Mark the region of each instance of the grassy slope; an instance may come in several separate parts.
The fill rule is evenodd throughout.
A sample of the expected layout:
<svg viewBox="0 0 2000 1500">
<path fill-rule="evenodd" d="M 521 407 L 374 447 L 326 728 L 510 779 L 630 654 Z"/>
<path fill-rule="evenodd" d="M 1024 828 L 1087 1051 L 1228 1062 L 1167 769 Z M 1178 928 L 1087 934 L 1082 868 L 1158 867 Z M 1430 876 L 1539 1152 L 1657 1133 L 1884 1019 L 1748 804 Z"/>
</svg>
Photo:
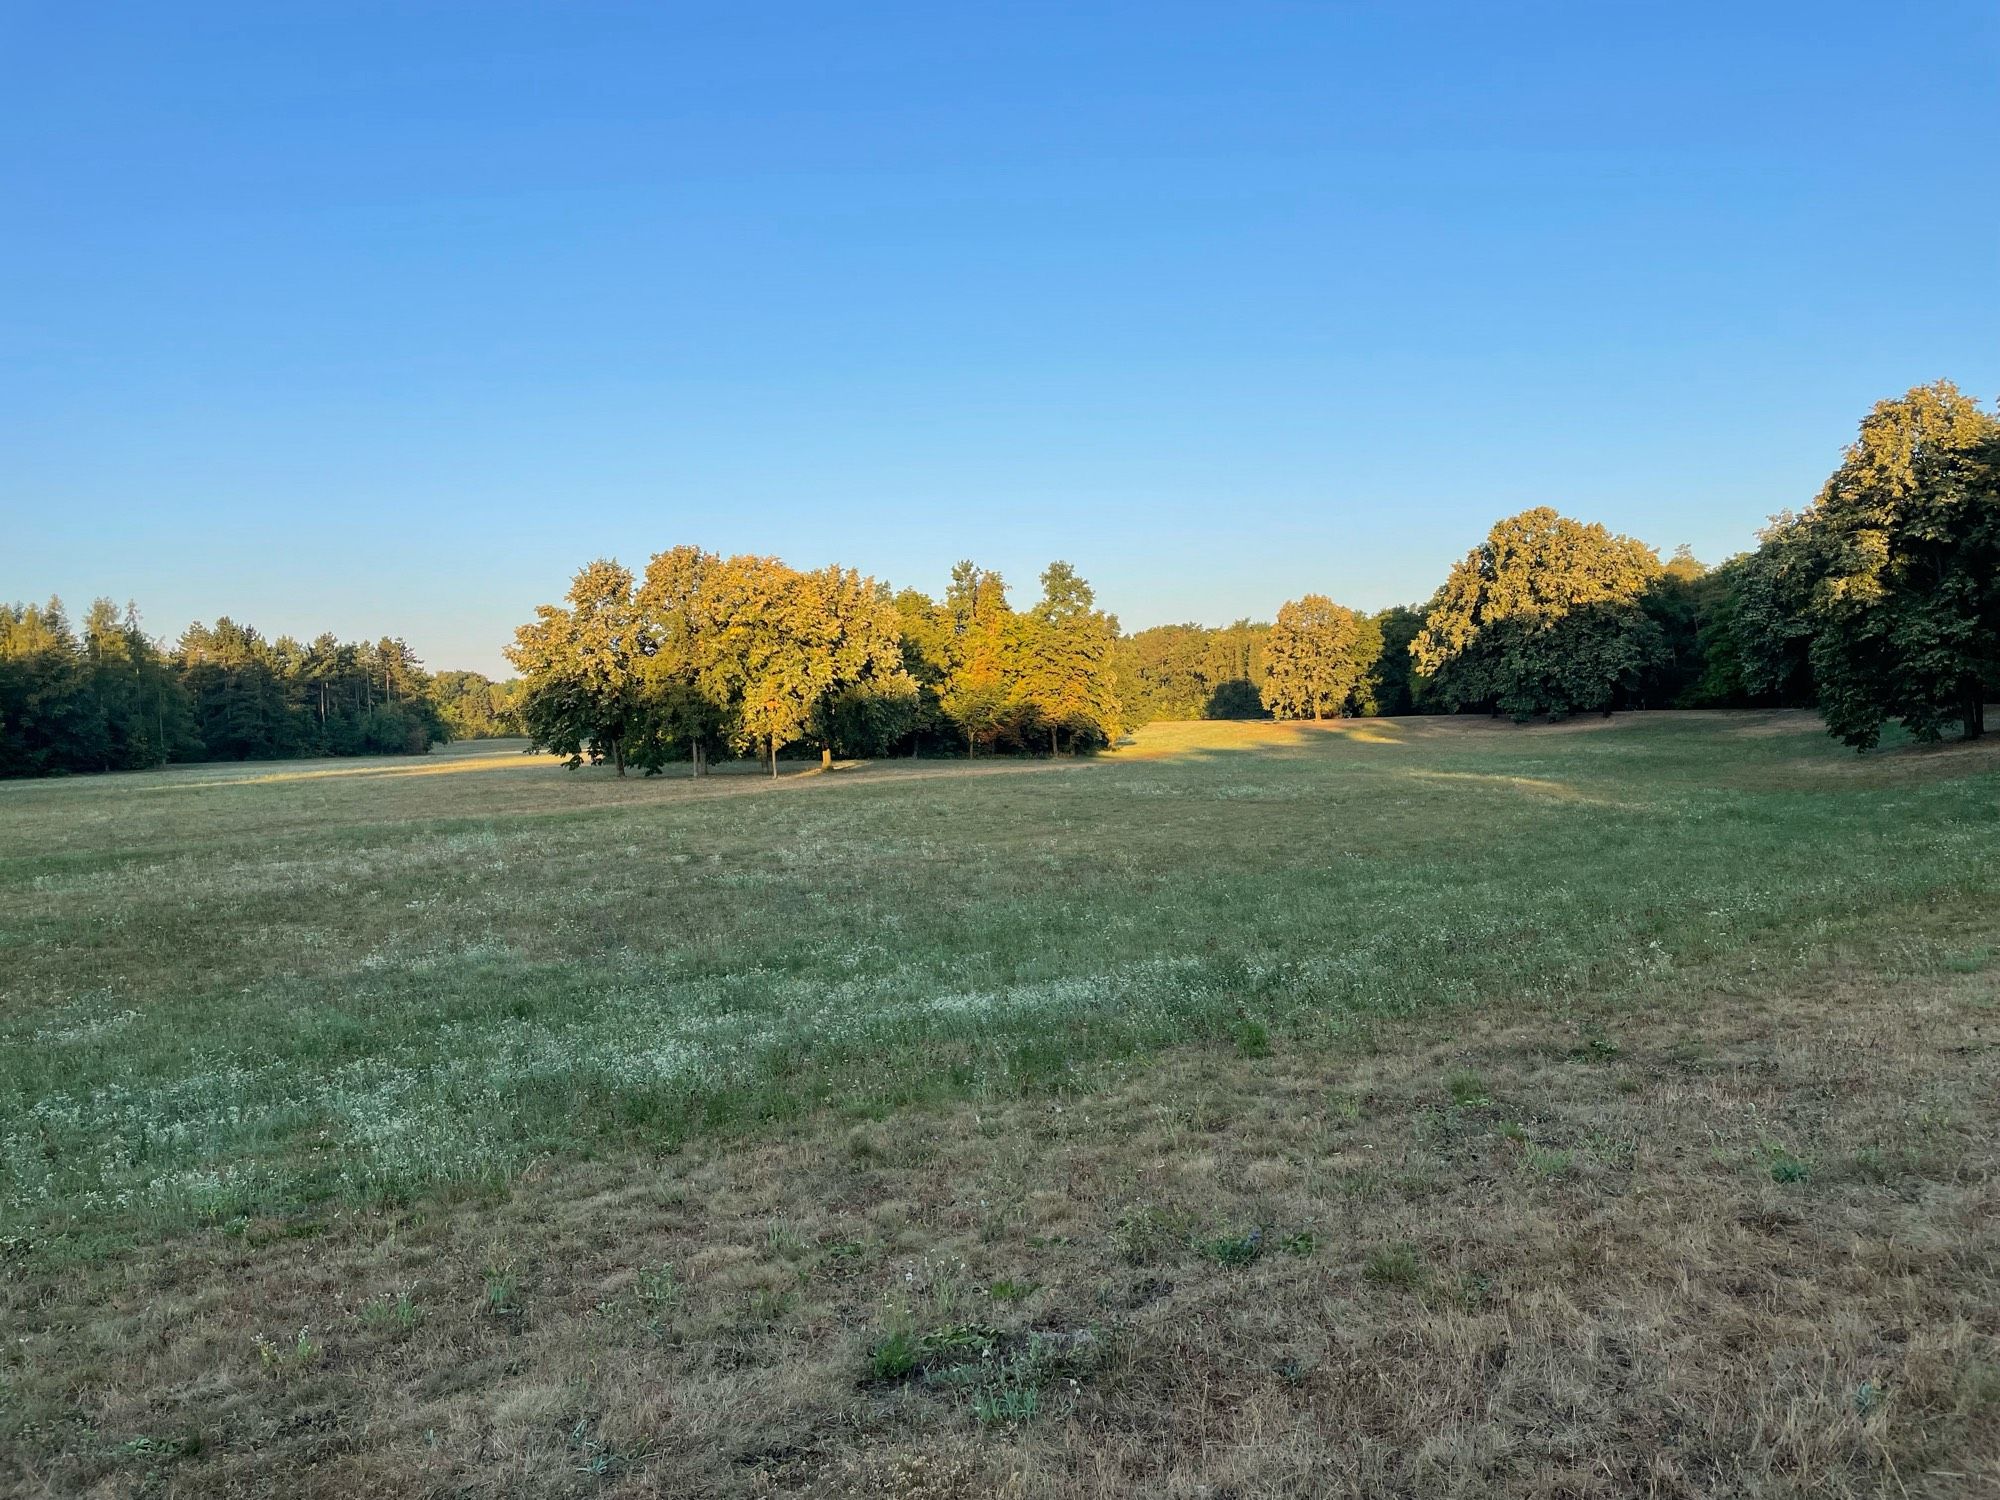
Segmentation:
<svg viewBox="0 0 2000 1500">
<path fill-rule="evenodd" d="M 24 1482 L 253 1490 L 309 1463 L 329 1494 L 369 1481 L 499 1492 L 779 1489 L 1123 1493 L 1131 1485 L 1596 1492 L 1976 1487 L 1995 1470 L 1993 969 L 2000 933 L 1996 757 L 1984 748 L 1854 759 L 1796 717 L 1683 715 L 1528 732 L 1470 723 L 1156 727 L 1118 757 L 1080 765 L 896 765 L 781 781 L 617 782 L 479 748 L 431 763 L 227 770 L 0 788 L 0 1165 L 11 1324 L 6 1405 Z"/>
</svg>

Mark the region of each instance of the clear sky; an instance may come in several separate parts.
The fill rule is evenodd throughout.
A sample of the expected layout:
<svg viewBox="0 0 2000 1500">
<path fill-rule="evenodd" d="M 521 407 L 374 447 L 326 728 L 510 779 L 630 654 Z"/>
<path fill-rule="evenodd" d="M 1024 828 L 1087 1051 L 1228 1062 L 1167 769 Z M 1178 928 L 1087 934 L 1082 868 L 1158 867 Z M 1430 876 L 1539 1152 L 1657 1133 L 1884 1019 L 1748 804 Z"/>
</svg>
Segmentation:
<svg viewBox="0 0 2000 1500">
<path fill-rule="evenodd" d="M 0 5 L 0 598 L 137 599 L 156 634 L 226 612 L 275 633 L 404 634 L 432 666 L 499 670 L 510 629 L 593 555 L 642 560 L 671 543 L 837 562 L 936 591 L 960 556 L 1003 569 L 1025 603 L 1046 559 L 1071 559 L 1128 626 L 1260 616 L 1307 589 L 1365 608 L 1422 598 L 1497 516 L 1539 502 L 1713 560 L 1747 546 L 1766 513 L 1807 502 L 1872 400 L 1944 375 L 1984 399 L 2000 391 L 2000 4 L 1721 4 L 865 4 L 73 4 Z"/>
</svg>

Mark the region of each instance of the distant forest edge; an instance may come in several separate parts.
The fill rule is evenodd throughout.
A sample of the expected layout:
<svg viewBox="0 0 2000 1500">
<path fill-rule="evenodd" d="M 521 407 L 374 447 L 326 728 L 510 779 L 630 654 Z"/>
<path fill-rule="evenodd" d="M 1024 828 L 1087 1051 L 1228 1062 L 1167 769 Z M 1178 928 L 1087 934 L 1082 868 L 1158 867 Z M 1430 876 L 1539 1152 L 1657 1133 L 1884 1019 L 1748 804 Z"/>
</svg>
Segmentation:
<svg viewBox="0 0 2000 1500">
<path fill-rule="evenodd" d="M 683 761 L 698 775 L 716 758 L 816 750 L 821 756 L 1088 752 L 1151 720 L 1479 712 L 1525 719 L 1642 707 L 1818 706 L 1836 737 L 1868 749 L 1893 719 L 1921 741 L 1983 732 L 1985 703 L 2000 691 L 2000 420 L 1944 381 L 1878 404 L 1810 507 L 1773 518 L 1756 549 L 1713 568 L 1540 507 L 1500 520 L 1424 604 L 1363 614 L 1315 593 L 1282 605 L 1272 623 L 1160 626 L 1126 635 L 1068 563 L 1050 564 L 1035 603 L 1016 610 L 1000 574 L 961 562 L 941 600 L 839 567 L 800 572 L 773 558 L 668 549 L 638 575 L 608 559 L 582 568 L 562 605 L 543 605 L 507 650 L 521 677 L 498 683 L 472 672 L 426 673 L 404 641 L 271 640 L 228 619 L 191 627 L 170 648 L 147 636 L 134 613 L 99 599 L 77 633 L 60 606 L 0 606 L 0 776 L 143 768 L 174 761 L 419 753 L 444 740 L 516 733 L 571 759 L 654 772 Z"/>
<path fill-rule="evenodd" d="M 287 636 L 272 640 L 228 618 L 189 627 L 171 648 L 146 635 L 135 610 L 98 599 L 78 634 L 57 600 L 41 607 L 0 605 L 0 775 L 12 777 L 155 767 L 170 762 L 422 753 L 445 740 L 522 732 L 514 710 L 520 684 L 494 683 L 476 672 L 426 673 L 406 643 L 389 637 L 371 644 L 341 642 L 326 634 L 305 645 Z"/>
</svg>

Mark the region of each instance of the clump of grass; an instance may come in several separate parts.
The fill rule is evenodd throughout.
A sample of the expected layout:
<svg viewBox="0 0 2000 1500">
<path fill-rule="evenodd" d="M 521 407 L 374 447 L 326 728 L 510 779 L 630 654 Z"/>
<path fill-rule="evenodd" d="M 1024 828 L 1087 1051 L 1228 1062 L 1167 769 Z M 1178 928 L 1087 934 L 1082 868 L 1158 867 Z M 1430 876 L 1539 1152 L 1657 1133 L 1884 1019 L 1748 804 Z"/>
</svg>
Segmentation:
<svg viewBox="0 0 2000 1500">
<path fill-rule="evenodd" d="M 929 1389 L 956 1394 L 966 1401 L 976 1419 L 984 1425 L 1015 1424 L 1031 1420 L 1042 1408 L 1042 1391 L 1061 1382 L 1073 1391 L 1099 1360 L 1100 1345 L 1094 1331 L 1008 1333 L 985 1323 L 965 1322 L 937 1325 L 918 1335 L 903 1327 L 891 1329 L 869 1347 L 868 1378 L 877 1383 L 916 1382 Z"/>
<path fill-rule="evenodd" d="M 1466 1312 L 1474 1312 L 1484 1307 L 1492 1300 L 1492 1280 L 1483 1274 L 1467 1272 L 1459 1275 L 1451 1289 L 1451 1301 Z"/>
<path fill-rule="evenodd" d="M 1605 1033 L 1601 1026 L 1591 1023 L 1580 1028 L 1580 1038 L 1577 1046 L 1571 1051 L 1570 1056 L 1575 1060 L 1593 1062 L 1610 1062 L 1621 1054 L 1621 1047 Z"/>
<path fill-rule="evenodd" d="M 1529 1145 L 1526 1150 L 1524 1159 L 1529 1170 L 1543 1177 L 1553 1179 L 1568 1175 L 1574 1167 L 1575 1155 L 1571 1149 L 1551 1148 Z"/>
<path fill-rule="evenodd" d="M 918 1355 L 916 1343 L 907 1330 L 897 1329 L 885 1334 L 871 1345 L 869 1352 L 869 1371 L 873 1380 L 885 1382 L 901 1379 L 915 1369 Z"/>
<path fill-rule="evenodd" d="M 505 1318 L 518 1316 L 522 1308 L 518 1278 L 511 1268 L 500 1266 L 488 1267 L 485 1274 L 483 1304 L 485 1311 L 491 1316 Z"/>
<path fill-rule="evenodd" d="M 1492 1100 L 1487 1084 L 1479 1073 L 1469 1070 L 1457 1070 L 1448 1075 L 1446 1083 L 1453 1104 L 1462 1109 L 1481 1109 L 1490 1107 Z"/>
<path fill-rule="evenodd" d="M 362 1326 L 373 1331 L 402 1334 L 414 1330 L 422 1320 L 421 1310 L 407 1292 L 370 1300 L 360 1311 L 359 1318 Z"/>
<path fill-rule="evenodd" d="M 316 1361 L 323 1351 L 320 1343 L 312 1338 L 310 1327 L 301 1327 L 295 1339 L 288 1341 L 272 1340 L 259 1333 L 252 1339 L 262 1365 L 267 1370 L 280 1375 L 295 1374 Z"/>
<path fill-rule="evenodd" d="M 1206 1238 L 1196 1241 L 1196 1249 L 1206 1258 L 1226 1267 L 1245 1267 L 1261 1257 L 1264 1247 L 1264 1231 L 1260 1228 L 1255 1228 L 1242 1235 L 1225 1235 Z"/>
<path fill-rule="evenodd" d="M 1857 1179 L 1877 1184 L 1885 1183 L 1893 1177 L 1894 1173 L 1887 1155 L 1879 1145 L 1869 1145 L 1856 1150 L 1851 1159 L 1851 1173 Z"/>
<path fill-rule="evenodd" d="M 1136 1207 L 1120 1215 L 1113 1225 L 1112 1237 L 1123 1258 L 1130 1264 L 1144 1264 L 1170 1254 L 1188 1241 L 1194 1226 L 1188 1213 L 1158 1205 L 1147 1204 Z"/>
<path fill-rule="evenodd" d="M 1407 1241 L 1376 1247 L 1367 1255 L 1362 1272 L 1364 1280 L 1375 1285 L 1405 1290 L 1415 1290 L 1424 1281 L 1424 1271 L 1416 1248 Z"/>
<path fill-rule="evenodd" d="M 1267 1026 L 1261 1021 L 1248 1017 L 1238 1017 L 1230 1026 L 1230 1038 L 1238 1054 L 1246 1058 L 1260 1058 L 1268 1056 L 1271 1051 L 1270 1033 Z"/>
<path fill-rule="evenodd" d="M 1764 1153 L 1770 1176 L 1774 1182 L 1790 1185 L 1807 1183 L 1812 1177 L 1812 1167 L 1807 1160 L 1793 1153 L 1781 1143 L 1767 1142 L 1764 1147 Z"/>
<path fill-rule="evenodd" d="M 774 1221 L 766 1228 L 766 1241 L 769 1254 L 782 1261 L 797 1261 L 808 1253 L 809 1247 L 805 1239 L 790 1225 L 782 1221 Z"/>
<path fill-rule="evenodd" d="M 1316 1253 L 1318 1246 L 1317 1236 L 1311 1230 L 1300 1230 L 1286 1236 L 1280 1243 L 1280 1248 L 1287 1254 L 1300 1258 L 1308 1258 Z"/>
<path fill-rule="evenodd" d="M 982 1388 L 974 1392 L 971 1404 L 975 1417 L 984 1425 L 1011 1425 L 1029 1421 L 1037 1414 L 1040 1404 L 1040 1387 L 1032 1384 L 1003 1383 L 996 1386 Z"/>
<path fill-rule="evenodd" d="M 989 1296 L 996 1301 L 1006 1303 L 1015 1303 L 1026 1299 L 1036 1289 L 1033 1283 L 1009 1279 L 1001 1279 L 992 1283 L 988 1289 Z"/>
<path fill-rule="evenodd" d="M 745 1296 L 742 1308 L 743 1320 L 753 1326 L 768 1326 L 781 1322 L 789 1315 L 796 1303 L 797 1293 L 790 1288 L 759 1286 L 751 1289 Z"/>
</svg>

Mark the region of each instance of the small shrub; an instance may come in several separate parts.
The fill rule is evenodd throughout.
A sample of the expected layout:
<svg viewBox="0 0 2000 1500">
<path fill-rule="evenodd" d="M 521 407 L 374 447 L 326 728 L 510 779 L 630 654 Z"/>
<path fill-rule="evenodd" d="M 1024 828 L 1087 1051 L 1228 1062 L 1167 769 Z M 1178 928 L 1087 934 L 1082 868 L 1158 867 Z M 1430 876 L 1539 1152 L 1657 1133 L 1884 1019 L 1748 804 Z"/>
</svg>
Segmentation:
<svg viewBox="0 0 2000 1500">
<path fill-rule="evenodd" d="M 871 1347 L 869 1359 L 871 1376 L 878 1381 L 891 1381 L 903 1378 L 914 1370 L 917 1360 L 916 1342 L 907 1331 L 897 1330 L 885 1335 Z"/>
<path fill-rule="evenodd" d="M 1034 1283 L 1003 1279 L 993 1282 L 989 1289 L 989 1295 L 993 1300 L 1005 1303 L 1012 1303 L 1024 1300 L 1036 1289 Z"/>
<path fill-rule="evenodd" d="M 1301 1230 L 1290 1235 L 1281 1241 L 1281 1248 L 1285 1253 L 1302 1258 L 1308 1258 L 1316 1253 L 1318 1242 L 1315 1234 L 1308 1230 Z"/>
</svg>

